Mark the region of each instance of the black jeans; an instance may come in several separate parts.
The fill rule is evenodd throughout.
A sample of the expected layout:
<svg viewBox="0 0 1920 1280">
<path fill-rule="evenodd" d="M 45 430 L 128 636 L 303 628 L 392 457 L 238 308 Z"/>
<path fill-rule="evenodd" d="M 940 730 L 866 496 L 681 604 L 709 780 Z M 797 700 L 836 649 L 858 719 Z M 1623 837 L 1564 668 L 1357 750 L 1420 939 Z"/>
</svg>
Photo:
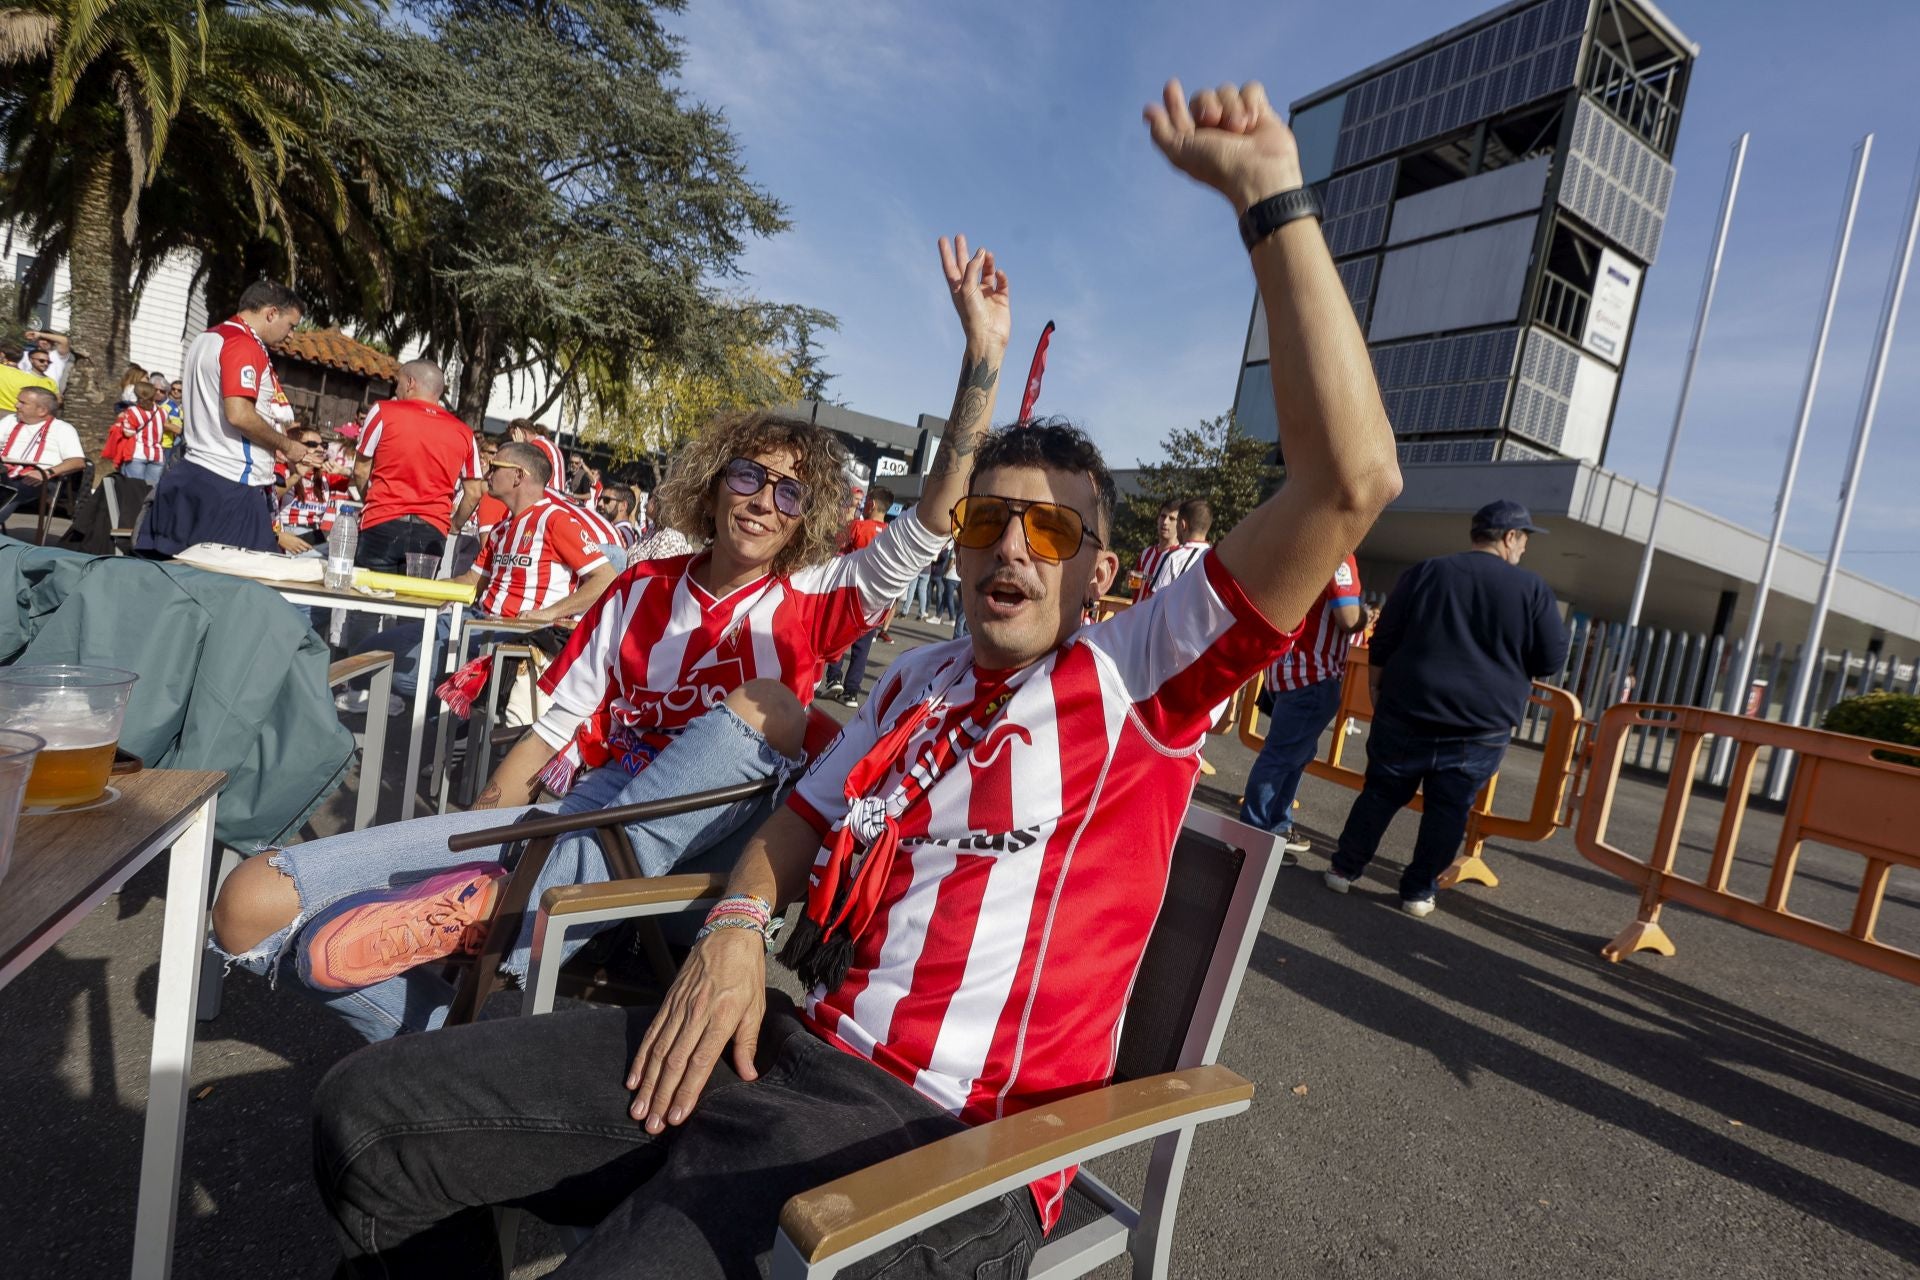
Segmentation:
<svg viewBox="0 0 1920 1280">
<path fill-rule="evenodd" d="M 519 1206 L 550 1222 L 594 1227 L 594 1235 L 554 1273 L 573 1278 L 656 1276 L 682 1278 L 766 1275 L 781 1208 L 794 1195 L 961 1129 L 962 1123 L 867 1061 L 829 1046 L 802 1028 L 785 997 L 773 992 L 757 1051 L 758 1081 L 742 1082 L 722 1060 L 689 1121 L 654 1138 L 629 1117 L 624 1077 L 654 1012 L 650 1009 L 578 1011 L 535 1018 L 506 1018 L 391 1040 L 359 1050 L 332 1069 L 315 1094 L 315 1174 L 348 1261 L 346 1275 L 491 1277 L 502 1274 L 488 1205 Z M 919 1277 L 1017 1278 L 1043 1239 L 1030 1193 L 1023 1187 L 898 1244 L 843 1274 L 896 1280 Z M 1093 1201 L 1072 1187 L 1058 1232 L 1098 1216 Z"/>
<path fill-rule="evenodd" d="M 355 564 L 378 572 L 404 573 L 406 554 L 424 552 L 440 556 L 444 550 L 446 536 L 425 520 L 416 516 L 402 516 L 360 531 Z"/>
<path fill-rule="evenodd" d="M 1400 882 L 1402 900 L 1428 899 L 1436 892 L 1436 878 L 1450 865 L 1460 845 L 1474 798 L 1499 766 L 1511 733 L 1444 738 L 1425 735 L 1383 714 L 1373 720 L 1367 739 L 1368 761 L 1363 789 L 1353 804 L 1331 863 L 1341 876 L 1357 878 L 1372 858 L 1393 817 L 1424 787 L 1423 811 L 1411 861 Z"/>
</svg>

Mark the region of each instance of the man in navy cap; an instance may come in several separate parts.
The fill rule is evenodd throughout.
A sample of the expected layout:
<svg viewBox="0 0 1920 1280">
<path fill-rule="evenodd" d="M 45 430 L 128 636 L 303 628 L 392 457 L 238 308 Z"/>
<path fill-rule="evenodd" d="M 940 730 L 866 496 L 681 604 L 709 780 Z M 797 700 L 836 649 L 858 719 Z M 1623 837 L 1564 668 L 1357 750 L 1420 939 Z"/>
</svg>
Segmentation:
<svg viewBox="0 0 1920 1280">
<path fill-rule="evenodd" d="M 1532 679 L 1557 674 L 1565 663 L 1569 641 L 1552 591 L 1536 573 L 1518 567 L 1532 534 L 1547 532 L 1533 524 L 1526 506 L 1504 498 L 1481 507 L 1472 520 L 1472 550 L 1423 561 L 1402 574 L 1384 605 L 1370 647 L 1370 678 L 1375 704 L 1364 787 L 1352 806 L 1324 881 L 1330 889 L 1345 894 L 1364 872 L 1394 815 L 1424 786 L 1424 806 L 1412 860 L 1400 881 L 1401 906 L 1421 918 L 1434 910 L 1437 878 L 1457 854 L 1474 797 L 1496 770 L 1529 697 Z"/>
</svg>

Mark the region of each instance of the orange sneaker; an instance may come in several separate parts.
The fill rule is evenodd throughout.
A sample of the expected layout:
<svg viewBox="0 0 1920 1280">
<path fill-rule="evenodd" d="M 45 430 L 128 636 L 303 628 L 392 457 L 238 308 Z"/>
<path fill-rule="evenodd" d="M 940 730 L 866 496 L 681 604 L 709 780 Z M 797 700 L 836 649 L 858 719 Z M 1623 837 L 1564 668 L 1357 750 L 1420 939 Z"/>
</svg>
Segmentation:
<svg viewBox="0 0 1920 1280">
<path fill-rule="evenodd" d="M 498 863 L 476 862 L 453 867 L 416 882 L 347 896 L 312 918 L 302 932 L 296 961 L 299 978 L 309 986 L 324 991 L 350 991 L 369 986 L 421 965 L 459 953 L 476 954 L 486 939 L 487 924 L 508 871 Z"/>
</svg>

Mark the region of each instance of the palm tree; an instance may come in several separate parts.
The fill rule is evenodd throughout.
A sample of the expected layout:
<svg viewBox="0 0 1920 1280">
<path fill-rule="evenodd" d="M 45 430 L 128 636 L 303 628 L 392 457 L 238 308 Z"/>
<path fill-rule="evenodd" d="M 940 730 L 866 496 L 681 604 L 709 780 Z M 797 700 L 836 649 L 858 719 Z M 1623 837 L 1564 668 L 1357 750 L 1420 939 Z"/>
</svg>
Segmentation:
<svg viewBox="0 0 1920 1280">
<path fill-rule="evenodd" d="M 284 191 L 290 168 L 301 155 L 319 156 L 330 119 L 330 88 L 287 36 L 291 20 L 363 16 L 362 0 L 16 0 L 0 11 L 0 218 L 13 220 L 45 248 L 22 295 L 37 296 L 61 251 L 68 255 L 72 282 L 70 327 L 78 354 L 64 408 L 92 448 L 110 425 L 118 379 L 127 362 L 135 270 L 181 236 L 141 236 L 143 198 L 164 175 L 187 188 L 188 218 L 198 192 L 205 223 L 232 225 L 235 198 L 257 230 L 278 232 L 291 266 L 298 241 L 297 212 Z M 335 234 L 347 232 L 350 181 L 330 164 L 301 165 L 302 204 L 329 209 Z"/>
</svg>

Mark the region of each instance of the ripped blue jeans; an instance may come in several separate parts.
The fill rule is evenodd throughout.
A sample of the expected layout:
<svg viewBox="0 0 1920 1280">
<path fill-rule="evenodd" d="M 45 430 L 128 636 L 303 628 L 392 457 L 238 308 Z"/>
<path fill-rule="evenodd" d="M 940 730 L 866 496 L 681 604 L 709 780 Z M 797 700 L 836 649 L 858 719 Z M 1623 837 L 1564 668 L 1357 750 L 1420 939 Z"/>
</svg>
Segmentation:
<svg viewBox="0 0 1920 1280">
<path fill-rule="evenodd" d="M 293 922 L 241 955 L 225 952 L 214 939 L 208 945 L 227 961 L 278 983 L 284 962 L 291 976 L 292 950 L 307 919 L 346 896 L 422 878 L 452 865 L 500 858 L 499 845 L 455 854 L 447 850 L 448 837 L 513 822 L 523 810 L 495 809 L 432 816 L 333 836 L 263 855 L 294 880 L 301 908 Z M 676 796 L 777 775 L 784 785 L 804 762 L 784 757 L 758 732 L 723 704 L 694 720 L 639 775 L 629 776 L 616 766 L 585 773 L 561 802 L 541 807 L 557 813 L 578 813 Z M 776 801 L 764 796 L 626 827 L 643 875 L 728 869 Z M 341 1015 L 371 1042 L 442 1025 L 455 991 L 436 966 L 425 966 L 348 993 L 316 991 L 289 975 L 289 982 Z M 604 882 L 611 878 L 598 842 L 589 830 L 559 837 L 529 901 L 556 885 Z M 502 965 L 504 972 L 523 979 L 528 966 L 534 917 L 531 911 Z M 605 925 L 569 930 L 562 953 L 569 956 Z"/>
</svg>

